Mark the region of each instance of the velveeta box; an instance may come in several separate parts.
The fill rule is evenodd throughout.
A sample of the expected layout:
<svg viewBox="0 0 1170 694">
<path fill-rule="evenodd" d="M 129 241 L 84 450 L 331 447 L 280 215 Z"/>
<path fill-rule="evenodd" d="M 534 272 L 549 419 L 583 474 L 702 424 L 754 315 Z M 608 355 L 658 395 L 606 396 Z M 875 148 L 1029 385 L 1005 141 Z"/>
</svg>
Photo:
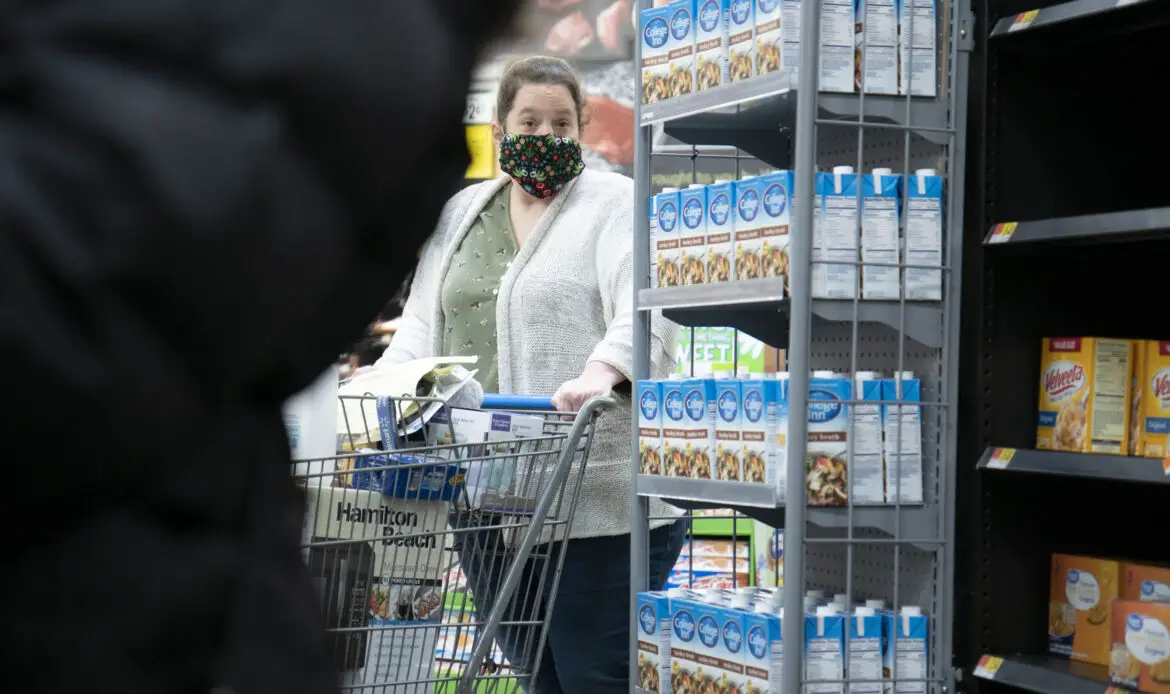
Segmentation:
<svg viewBox="0 0 1170 694">
<path fill-rule="evenodd" d="M 1118 561 L 1080 556 L 1054 554 L 1052 558 L 1048 628 L 1049 652 L 1076 660 L 1102 665 L 1109 664 L 1111 605 L 1120 595 L 1120 579 L 1121 567 Z"/>
<path fill-rule="evenodd" d="M 1044 338 L 1042 348 L 1037 449 L 1124 455 L 1128 450 L 1131 379 L 1130 364 L 1133 346 L 1131 341 L 1088 337 Z"/>
<path fill-rule="evenodd" d="M 1170 387 L 1170 341 L 1147 340 L 1135 342 L 1134 369 L 1134 393 L 1131 402 L 1135 407 L 1137 421 L 1131 425 L 1131 431 L 1139 439 L 1130 446 L 1131 454 L 1155 458 L 1164 458 L 1170 455 Z"/>
<path fill-rule="evenodd" d="M 1125 688 L 1150 694 L 1170 694 L 1170 603 L 1118 600 L 1113 603 L 1111 615 L 1111 646 L 1109 664 L 1111 682 Z"/>
<path fill-rule="evenodd" d="M 1124 564 L 1123 569 L 1123 580 L 1120 596 L 1124 600 L 1148 602 L 1170 602 L 1170 567 L 1163 567 L 1134 564 Z"/>
<path fill-rule="evenodd" d="M 1134 340 L 1132 349 L 1131 366 L 1131 386 L 1130 401 L 1128 455 L 1133 456 L 1144 456 L 1143 420 L 1143 393 L 1147 390 L 1144 386 L 1146 374 L 1145 364 L 1146 358 L 1146 340 Z"/>
</svg>

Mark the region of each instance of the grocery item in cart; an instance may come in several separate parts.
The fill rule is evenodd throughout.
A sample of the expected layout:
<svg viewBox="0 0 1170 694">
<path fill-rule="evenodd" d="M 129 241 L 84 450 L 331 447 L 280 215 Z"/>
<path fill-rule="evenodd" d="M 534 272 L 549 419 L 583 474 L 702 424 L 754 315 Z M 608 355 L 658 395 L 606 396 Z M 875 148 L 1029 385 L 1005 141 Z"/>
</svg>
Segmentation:
<svg viewBox="0 0 1170 694">
<path fill-rule="evenodd" d="M 900 295 L 901 277 L 898 266 L 900 255 L 899 217 L 900 197 L 900 177 L 894 176 L 890 168 L 875 168 L 871 174 L 861 176 L 862 200 L 861 225 L 862 299 L 898 299 Z"/>
<path fill-rule="evenodd" d="M 756 0 L 755 9 L 755 29 L 756 75 L 762 75 L 785 69 L 783 51 L 783 14 L 781 0 Z"/>
<path fill-rule="evenodd" d="M 707 187 L 708 214 L 707 219 L 707 281 L 711 283 L 730 281 L 733 277 L 734 252 L 733 237 L 734 222 L 732 182 L 720 179 Z"/>
<path fill-rule="evenodd" d="M 716 427 L 716 383 L 714 379 L 687 379 L 683 385 L 683 404 L 685 419 L 687 446 L 684 450 L 690 461 L 688 466 L 691 472 L 691 477 L 699 479 L 715 479 L 713 466 L 716 449 L 715 443 Z"/>
<path fill-rule="evenodd" d="M 812 258 L 812 294 L 813 298 L 851 299 L 856 296 L 858 285 L 857 263 L 859 258 L 858 221 L 859 213 L 857 195 L 858 178 L 851 166 L 835 166 L 832 172 L 817 172 L 815 179 L 814 220 Z"/>
<path fill-rule="evenodd" d="M 741 438 L 742 430 L 742 384 L 739 380 L 725 379 L 716 381 L 716 420 L 715 427 L 716 449 L 715 459 L 717 479 L 732 481 L 744 481 Z"/>
<path fill-rule="evenodd" d="M 1111 681 L 1115 684 L 1131 689 L 1152 694 L 1170 694 L 1170 604 L 1119 600 L 1113 603 L 1111 613 L 1112 620 L 1110 660 L 1109 665 Z"/>
<path fill-rule="evenodd" d="M 808 497 L 810 505 L 844 506 L 847 501 L 847 484 L 846 473 L 848 464 L 849 406 L 845 403 L 852 398 L 852 385 L 849 379 L 829 377 L 825 374 L 810 380 L 808 424 L 807 429 L 807 451 L 805 461 Z"/>
<path fill-rule="evenodd" d="M 887 652 L 883 670 L 898 680 L 894 690 L 895 694 L 924 694 L 928 688 L 924 681 L 928 676 L 929 651 L 928 630 L 929 622 L 919 606 L 906 605 L 896 614 L 890 612 L 885 616 L 888 634 L 891 641 Z"/>
<path fill-rule="evenodd" d="M 925 269 L 920 266 L 935 266 L 941 268 L 943 257 L 942 253 L 943 233 L 943 179 L 934 169 L 919 169 L 909 178 L 905 198 L 905 230 L 903 246 L 905 265 L 919 266 L 905 269 L 905 298 L 912 300 L 926 300 L 937 301 L 942 299 L 943 274 L 941 269 Z"/>
<path fill-rule="evenodd" d="M 1164 458 L 1170 455 L 1170 341 L 1146 340 L 1135 344 L 1135 373 L 1141 373 L 1135 384 L 1139 394 L 1132 396 L 1138 403 L 1137 423 L 1130 431 L 1136 430 L 1139 439 L 1135 448 L 1141 456 L 1157 458 Z"/>
<path fill-rule="evenodd" d="M 877 372 L 863 371 L 854 375 L 856 399 L 863 402 L 854 405 L 854 436 L 851 492 L 855 504 L 864 505 L 884 504 L 885 500 L 885 470 L 883 464 L 883 407 L 876 402 L 882 400 L 882 382 Z"/>
<path fill-rule="evenodd" d="M 669 287 L 681 285 L 679 207 L 679 191 L 675 188 L 667 187 L 655 197 L 656 223 L 655 229 L 657 237 L 655 243 L 658 287 Z"/>
<path fill-rule="evenodd" d="M 667 99 L 673 95 L 670 83 L 670 52 L 672 48 L 670 27 L 671 7 L 656 7 L 643 10 L 640 16 L 640 34 L 642 43 L 641 60 L 641 102 L 645 105 L 653 104 Z"/>
<path fill-rule="evenodd" d="M 1128 451 L 1128 420 L 1130 408 L 1130 364 L 1132 345 L 1131 341 L 1088 337 L 1065 337 L 1061 338 L 1044 338 L 1042 346 L 1037 449 L 1122 454 Z"/>
<path fill-rule="evenodd" d="M 679 192 L 679 231 L 681 284 L 685 285 L 704 284 L 706 280 L 707 195 L 705 186 L 701 184 L 693 184 Z"/>
<path fill-rule="evenodd" d="M 696 35 L 693 19 L 694 5 L 695 0 L 675 0 L 667 6 L 670 12 L 669 70 L 668 82 L 672 97 L 685 96 L 695 91 L 695 81 L 696 59 L 695 55 Z"/>
<path fill-rule="evenodd" d="M 640 462 L 639 469 L 642 474 L 660 475 L 664 473 L 663 448 L 663 433 L 662 383 L 643 379 L 637 383 L 637 392 L 639 427 L 639 452 Z"/>
<path fill-rule="evenodd" d="M 883 405 L 884 444 L 886 471 L 886 499 L 887 503 L 923 504 L 922 419 L 922 407 L 916 404 Z M 914 377 L 913 372 L 905 371 L 895 377 L 882 380 L 882 400 L 889 402 L 918 403 L 922 402 L 922 387 L 920 379 Z"/>
<path fill-rule="evenodd" d="M 763 190 L 762 181 L 757 177 L 745 176 L 739 181 L 733 182 L 734 208 L 734 222 L 733 233 L 736 279 L 741 280 L 762 278 L 762 263 L 759 254 L 760 229 L 765 224 L 765 218 L 761 216 Z"/>
<path fill-rule="evenodd" d="M 670 694 L 670 640 L 671 626 L 670 599 L 666 592 L 641 592 L 637 594 L 636 605 L 638 620 L 638 635 L 637 639 L 638 655 L 638 688 L 654 694 Z"/>
<path fill-rule="evenodd" d="M 1071 555 L 1053 554 L 1052 562 L 1048 632 L 1049 652 L 1076 660 L 1102 665 L 1109 664 L 1111 603 L 1120 597 L 1120 564 L 1113 560 Z"/>
<path fill-rule="evenodd" d="M 848 644 L 849 679 L 858 682 L 850 686 L 850 692 L 857 694 L 882 694 L 883 688 L 881 681 L 883 669 L 882 630 L 882 618 L 874 608 L 857 606 L 848 620 L 849 637 Z"/>
<path fill-rule="evenodd" d="M 730 0 L 696 0 L 695 22 L 697 71 L 696 75 L 697 89 L 701 91 L 721 86 L 728 81 L 728 37 L 727 16 Z"/>
<path fill-rule="evenodd" d="M 808 682 L 806 689 L 809 694 L 841 694 L 844 676 L 845 636 L 845 617 L 832 606 L 817 606 L 813 613 L 805 615 L 804 642 L 804 656 L 805 676 Z"/>
<path fill-rule="evenodd" d="M 1121 599 L 1152 602 L 1170 602 L 1170 567 L 1125 563 L 1122 568 L 1123 578 L 1121 590 Z"/>
<path fill-rule="evenodd" d="M 730 0 L 728 15 L 729 57 L 729 82 L 735 82 L 749 79 L 755 76 L 755 0 Z"/>
</svg>

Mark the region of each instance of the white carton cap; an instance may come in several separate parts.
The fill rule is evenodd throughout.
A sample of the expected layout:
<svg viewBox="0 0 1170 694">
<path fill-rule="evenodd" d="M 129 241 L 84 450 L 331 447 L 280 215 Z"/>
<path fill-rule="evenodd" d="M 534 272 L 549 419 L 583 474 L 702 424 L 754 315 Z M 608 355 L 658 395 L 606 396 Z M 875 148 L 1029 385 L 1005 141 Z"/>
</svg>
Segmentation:
<svg viewBox="0 0 1170 694">
<path fill-rule="evenodd" d="M 820 617 L 824 617 L 833 616 L 839 614 L 836 608 L 831 605 L 827 605 L 823 606 L 818 606 L 816 609 L 815 616 Z"/>
<path fill-rule="evenodd" d="M 775 372 L 774 377 L 778 380 L 789 380 L 789 372 Z"/>
<path fill-rule="evenodd" d="M 865 602 L 865 607 L 877 610 L 884 609 L 886 604 L 884 600 L 880 599 L 867 599 Z"/>
<path fill-rule="evenodd" d="M 872 169 L 872 174 L 875 176 L 892 176 L 893 174 L 892 169 L 887 167 L 880 167 Z"/>
<path fill-rule="evenodd" d="M 918 617 L 922 616 L 922 609 L 918 606 L 906 605 L 901 608 L 901 615 L 909 617 Z"/>
<path fill-rule="evenodd" d="M 820 606 L 818 599 L 812 596 L 806 596 L 803 600 L 803 607 L 806 612 L 811 613 L 815 612 L 815 609 Z"/>
<path fill-rule="evenodd" d="M 867 607 L 858 606 L 854 608 L 854 615 L 858 617 L 871 617 L 876 616 L 876 611 L 874 608 L 866 606 Z"/>
<path fill-rule="evenodd" d="M 723 380 L 727 380 L 733 378 L 734 375 L 732 371 L 724 369 L 717 370 L 712 370 L 712 374 L 713 378 Z"/>
<path fill-rule="evenodd" d="M 666 593 L 668 598 L 677 599 L 687 597 L 691 594 L 688 589 L 679 587 L 669 589 Z"/>
<path fill-rule="evenodd" d="M 837 374 L 830 370 L 815 370 L 811 373 L 812 378 L 829 379 L 836 378 Z M 820 594 L 824 595 L 823 592 Z"/>
<path fill-rule="evenodd" d="M 909 380 L 914 379 L 914 373 L 911 371 L 901 371 L 903 372 L 896 373 L 894 377 L 903 380 Z"/>
<path fill-rule="evenodd" d="M 663 187 L 661 192 L 664 193 L 678 192 L 680 188 L 674 187 Z"/>
<path fill-rule="evenodd" d="M 859 382 L 876 380 L 881 378 L 880 373 L 873 371 L 860 371 L 855 373 L 855 379 Z"/>
<path fill-rule="evenodd" d="M 749 607 L 751 603 L 751 594 L 747 593 L 736 593 L 731 597 L 730 606 L 735 609 L 745 609 Z"/>
<path fill-rule="evenodd" d="M 819 599 L 823 599 L 825 596 L 825 591 L 816 589 L 811 589 L 806 591 L 806 597 L 810 597 Z"/>
<path fill-rule="evenodd" d="M 705 184 L 697 183 L 693 183 L 688 186 L 689 189 L 704 188 L 707 186 Z"/>
<path fill-rule="evenodd" d="M 938 175 L 936 170 L 931 168 L 923 168 L 915 171 L 915 176 L 924 177 L 933 177 Z"/>
<path fill-rule="evenodd" d="M 834 166 L 832 173 L 835 174 L 850 174 L 854 173 L 854 169 L 852 166 L 844 165 Z"/>
<path fill-rule="evenodd" d="M 750 180 L 756 177 L 755 175 L 751 174 L 742 174 L 739 180 L 741 181 L 745 181 Z"/>
<path fill-rule="evenodd" d="M 713 371 L 713 364 L 709 362 L 699 361 L 694 365 L 694 373 L 696 378 L 701 378 L 712 377 Z"/>
<path fill-rule="evenodd" d="M 732 182 L 728 179 L 716 179 L 714 184 L 724 184 Z"/>
<path fill-rule="evenodd" d="M 740 365 L 742 366 L 737 367 L 736 376 L 741 379 L 753 378 L 750 372 L 750 367 Z"/>
</svg>

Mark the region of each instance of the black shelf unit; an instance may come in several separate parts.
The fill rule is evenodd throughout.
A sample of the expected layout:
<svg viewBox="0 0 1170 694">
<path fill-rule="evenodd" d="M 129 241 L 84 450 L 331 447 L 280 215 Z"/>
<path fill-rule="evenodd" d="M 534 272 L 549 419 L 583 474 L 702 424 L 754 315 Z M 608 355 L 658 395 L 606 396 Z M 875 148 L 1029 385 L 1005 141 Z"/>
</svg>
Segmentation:
<svg viewBox="0 0 1170 694">
<path fill-rule="evenodd" d="M 1104 670 L 1046 656 L 1050 557 L 1053 552 L 1117 557 L 1159 563 L 1170 561 L 1170 549 L 1131 528 L 1161 527 L 1170 494 L 1160 461 L 1035 451 L 1041 339 L 1052 335 L 1170 339 L 1170 327 L 1151 313 L 1165 293 L 1159 261 L 1170 256 L 1170 190 L 1159 171 L 1170 152 L 1170 131 L 1157 118 L 1157 87 L 1150 77 L 1170 70 L 1170 54 L 1165 51 L 1170 1 L 986 0 L 976 3 L 968 145 L 971 153 L 964 214 L 962 341 L 958 421 L 956 641 L 954 664 L 962 673 L 958 692 L 977 694 L 1017 692 L 1104 693 L 1109 686 Z M 1004 658 L 995 678 L 975 676 L 980 659 L 988 654 Z M 989 464 L 996 448 L 1015 449 L 1008 465 Z M 1020 14 L 1036 10 L 1025 27 L 1007 31 Z"/>
</svg>

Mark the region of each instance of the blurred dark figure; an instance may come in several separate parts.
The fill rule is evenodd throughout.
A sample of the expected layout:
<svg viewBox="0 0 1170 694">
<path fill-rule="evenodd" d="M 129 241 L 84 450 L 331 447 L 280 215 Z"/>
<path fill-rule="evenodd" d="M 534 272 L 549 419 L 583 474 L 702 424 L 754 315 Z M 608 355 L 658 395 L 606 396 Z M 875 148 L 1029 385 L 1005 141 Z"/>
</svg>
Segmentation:
<svg viewBox="0 0 1170 694">
<path fill-rule="evenodd" d="M 8 472 L 0 523 L 6 538 L 0 581 L 0 690 L 22 692 L 316 694 L 337 688 L 314 593 L 300 554 L 301 500 L 291 481 L 280 403 L 315 378 L 395 293 L 469 163 L 461 119 L 473 62 L 489 38 L 505 30 L 519 0 L 4 0 L 0 8 L 0 392 L 7 400 L 0 431 L 0 459 Z"/>
</svg>

